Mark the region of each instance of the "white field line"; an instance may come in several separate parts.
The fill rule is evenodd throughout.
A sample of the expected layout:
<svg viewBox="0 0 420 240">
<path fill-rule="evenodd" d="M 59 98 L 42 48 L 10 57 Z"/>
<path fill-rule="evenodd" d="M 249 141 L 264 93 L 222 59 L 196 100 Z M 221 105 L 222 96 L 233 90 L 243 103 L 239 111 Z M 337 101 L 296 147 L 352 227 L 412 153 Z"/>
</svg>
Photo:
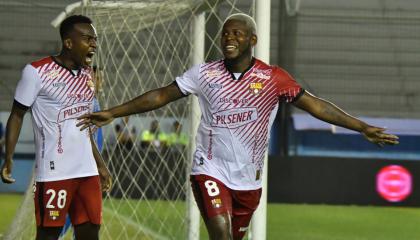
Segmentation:
<svg viewBox="0 0 420 240">
<path fill-rule="evenodd" d="M 113 216 L 122 220 L 127 223 L 127 224 L 139 229 L 146 234 L 149 235 L 158 240 L 168 240 L 170 239 L 166 237 L 159 234 L 143 225 L 138 223 L 127 217 L 123 215 L 118 214 L 113 211 L 109 208 L 105 207 L 103 207 L 103 210 L 107 213 L 113 215 Z"/>
</svg>

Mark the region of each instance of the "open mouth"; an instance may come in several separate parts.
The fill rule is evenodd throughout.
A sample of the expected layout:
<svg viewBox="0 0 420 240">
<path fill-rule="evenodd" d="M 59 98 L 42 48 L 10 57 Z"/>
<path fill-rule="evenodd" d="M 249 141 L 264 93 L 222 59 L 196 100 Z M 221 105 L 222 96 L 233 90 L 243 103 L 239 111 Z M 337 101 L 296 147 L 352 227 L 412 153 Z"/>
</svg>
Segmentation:
<svg viewBox="0 0 420 240">
<path fill-rule="evenodd" d="M 93 59 L 93 57 L 95 53 L 94 51 L 91 51 L 86 54 L 86 58 L 84 59 L 86 59 L 86 63 L 89 64 L 91 64 Z"/>
<path fill-rule="evenodd" d="M 233 45 L 227 45 L 224 47 L 225 51 L 229 51 L 227 52 L 232 51 L 233 51 L 237 49 L 237 46 Z"/>
</svg>

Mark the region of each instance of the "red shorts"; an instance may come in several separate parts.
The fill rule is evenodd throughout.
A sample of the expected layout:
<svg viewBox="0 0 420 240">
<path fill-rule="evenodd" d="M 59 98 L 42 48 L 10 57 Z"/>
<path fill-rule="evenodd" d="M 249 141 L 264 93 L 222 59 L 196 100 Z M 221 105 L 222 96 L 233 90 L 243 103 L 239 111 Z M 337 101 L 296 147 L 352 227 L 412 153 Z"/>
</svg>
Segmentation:
<svg viewBox="0 0 420 240">
<path fill-rule="evenodd" d="M 193 193 L 201 214 L 205 221 L 217 215 L 228 213 L 232 219 L 232 232 L 234 238 L 242 238 L 245 234 L 248 228 L 253 213 L 258 206 L 262 191 L 261 189 L 253 190 L 233 190 L 227 187 L 220 181 L 212 177 L 205 175 L 192 175 L 190 179 Z"/>
<path fill-rule="evenodd" d="M 95 224 L 101 224 L 102 196 L 99 176 L 90 176 L 92 177 L 87 177 L 46 182 L 35 182 L 35 194 L 34 198 L 35 206 L 36 222 L 38 227 L 60 227 L 65 224 L 67 212 L 69 214 L 72 224 L 76 225 L 88 222 Z"/>
</svg>

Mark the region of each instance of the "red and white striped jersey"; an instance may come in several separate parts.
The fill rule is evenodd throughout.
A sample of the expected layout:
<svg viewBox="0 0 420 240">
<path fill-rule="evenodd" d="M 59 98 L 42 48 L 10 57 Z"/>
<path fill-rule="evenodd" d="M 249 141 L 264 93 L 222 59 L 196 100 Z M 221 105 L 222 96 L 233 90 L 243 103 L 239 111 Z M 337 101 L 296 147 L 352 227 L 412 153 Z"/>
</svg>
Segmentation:
<svg viewBox="0 0 420 240">
<path fill-rule="evenodd" d="M 236 80 L 233 74 L 228 71 L 223 60 L 196 65 L 175 80 L 183 94 L 192 94 L 197 95 L 202 114 L 196 138 L 197 145 L 192 168 L 192 175 L 203 174 L 211 176 L 221 181 L 228 187 L 235 190 L 253 190 L 261 187 L 261 177 L 264 161 L 264 155 L 268 147 L 269 131 L 276 115 L 279 101 L 291 102 L 297 99 L 304 91 L 298 83 L 284 70 L 278 67 L 268 65 L 255 58 L 251 67 Z"/>
<path fill-rule="evenodd" d="M 96 164 L 93 154 L 88 130 L 82 131 L 76 126 L 76 118 L 86 113 L 91 112 L 94 93 L 94 86 L 92 81 L 90 68 L 82 68 L 78 71 L 73 71 L 68 69 L 54 61 L 52 57 L 48 57 L 34 62 L 25 66 L 22 77 L 17 86 L 15 96 L 15 100 L 21 104 L 30 107 L 35 140 L 36 162 L 35 169 L 35 181 L 53 181 L 74 178 L 89 176 L 98 175 Z"/>
</svg>

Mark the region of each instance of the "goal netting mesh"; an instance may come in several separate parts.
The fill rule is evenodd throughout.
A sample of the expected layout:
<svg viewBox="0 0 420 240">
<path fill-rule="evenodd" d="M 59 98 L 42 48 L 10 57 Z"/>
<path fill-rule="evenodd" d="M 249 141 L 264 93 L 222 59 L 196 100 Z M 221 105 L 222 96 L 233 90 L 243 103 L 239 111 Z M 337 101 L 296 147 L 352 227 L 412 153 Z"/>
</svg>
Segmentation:
<svg viewBox="0 0 420 240">
<path fill-rule="evenodd" d="M 188 239 L 188 227 L 192 221 L 188 216 L 189 192 L 190 187 L 188 178 L 192 153 L 191 145 L 194 140 L 191 116 L 192 96 L 167 105 L 158 110 L 117 120 L 103 128 L 103 144 L 102 153 L 114 179 L 114 185 L 110 193 L 104 195 L 103 210 L 103 224 L 101 228 L 101 239 Z M 202 61 L 220 58 L 219 37 L 222 24 L 226 16 L 233 13 L 242 12 L 254 15 L 254 0 L 146 0 L 142 1 L 87 1 L 78 8 L 67 14 L 82 13 L 92 18 L 98 33 L 98 47 L 95 63 L 101 85 L 97 95 L 101 107 L 106 109 L 131 99 L 149 90 L 167 85 L 193 65 L 195 40 L 193 36 L 195 19 L 198 14 L 205 14 L 203 27 L 205 52 Z M 32 195 L 32 191 L 28 191 L 23 205 L 5 239 L 33 239 L 35 232 Z M 71 231 L 63 239 L 71 239 Z M 203 230 L 201 234 L 204 239 L 208 236 Z"/>
</svg>

